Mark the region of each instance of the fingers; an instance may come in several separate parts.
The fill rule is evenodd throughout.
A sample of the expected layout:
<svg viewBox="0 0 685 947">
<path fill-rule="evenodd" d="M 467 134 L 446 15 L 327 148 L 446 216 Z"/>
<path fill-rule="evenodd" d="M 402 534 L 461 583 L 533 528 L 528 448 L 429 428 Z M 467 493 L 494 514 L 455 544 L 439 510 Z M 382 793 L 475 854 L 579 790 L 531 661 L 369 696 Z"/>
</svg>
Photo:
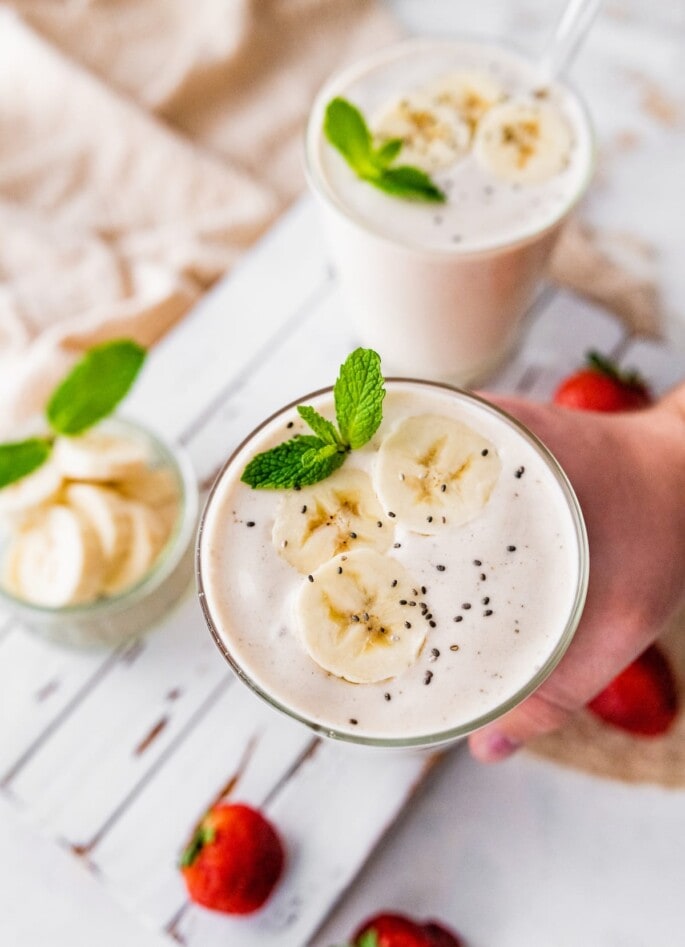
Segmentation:
<svg viewBox="0 0 685 947">
<path fill-rule="evenodd" d="M 532 739 L 562 727 L 573 715 L 575 709 L 565 707 L 554 701 L 543 692 L 538 691 L 509 713 L 492 724 L 472 734 L 469 738 L 469 746 L 472 756 L 480 762 L 497 762 L 507 758 Z"/>
</svg>

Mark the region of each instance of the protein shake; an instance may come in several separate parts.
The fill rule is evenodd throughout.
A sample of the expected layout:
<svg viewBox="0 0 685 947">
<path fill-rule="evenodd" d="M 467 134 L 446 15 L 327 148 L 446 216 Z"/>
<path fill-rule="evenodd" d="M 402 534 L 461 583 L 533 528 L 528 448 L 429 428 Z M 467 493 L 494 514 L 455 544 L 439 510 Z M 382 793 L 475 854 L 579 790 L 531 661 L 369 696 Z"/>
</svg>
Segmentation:
<svg viewBox="0 0 685 947">
<path fill-rule="evenodd" d="M 332 253 L 344 290 L 350 315 L 363 343 L 382 351 L 388 370 L 464 384 L 485 376 L 503 359 L 516 340 L 521 319 L 539 286 L 545 264 L 567 214 L 585 190 L 591 172 L 593 155 L 591 130 L 585 109 L 570 88 L 558 83 L 541 87 L 532 64 L 516 53 L 494 45 L 460 41 L 417 40 L 387 48 L 330 80 L 314 102 L 307 134 L 307 159 L 310 184 L 322 203 Z M 327 105 L 337 96 L 349 101 L 365 116 L 377 148 L 394 139 L 403 143 L 392 165 L 409 165 L 425 171 L 447 199 L 440 204 L 393 196 L 359 178 L 323 133 Z"/>
<path fill-rule="evenodd" d="M 239 480 L 250 458 L 307 429 L 293 404 L 281 410 L 253 433 L 227 463 L 212 492 L 202 522 L 198 553 L 200 596 L 208 622 L 220 648 L 239 675 L 273 705 L 323 733 L 356 742 L 392 746 L 430 746 L 460 737 L 509 709 L 541 683 L 563 654 L 580 616 L 587 582 L 587 554 L 584 527 L 573 492 L 552 457 L 528 432 L 486 401 L 444 386 L 404 380 L 388 380 L 381 425 L 366 445 L 350 453 L 341 468 L 325 480 L 298 490 L 255 490 Z M 331 421 L 335 417 L 330 389 L 302 399 Z"/>
</svg>

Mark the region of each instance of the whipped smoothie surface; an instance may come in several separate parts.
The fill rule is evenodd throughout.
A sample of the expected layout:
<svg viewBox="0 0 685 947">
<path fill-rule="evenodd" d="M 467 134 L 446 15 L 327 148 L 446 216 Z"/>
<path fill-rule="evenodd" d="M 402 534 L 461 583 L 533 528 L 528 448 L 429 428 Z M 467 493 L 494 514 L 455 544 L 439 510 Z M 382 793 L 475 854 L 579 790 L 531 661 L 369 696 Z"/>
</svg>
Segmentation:
<svg viewBox="0 0 685 947">
<path fill-rule="evenodd" d="M 481 251 L 519 241 L 545 230 L 563 217 L 584 189 L 592 163 L 592 138 L 588 119 L 577 97 L 559 82 L 542 86 L 533 67 L 524 57 L 495 45 L 472 42 L 419 40 L 405 43 L 341 74 L 324 88 L 314 108 L 308 132 L 309 167 L 319 186 L 333 202 L 373 232 L 396 242 L 430 250 Z M 348 99 L 363 113 L 373 133 L 377 131 L 379 116 L 397 97 L 419 95 L 453 76 L 469 76 L 498 90 L 504 102 L 538 102 L 557 112 L 569 130 L 570 145 L 564 167 L 543 182 L 519 183 L 500 179 L 477 160 L 473 146 L 452 164 L 431 173 L 432 180 L 448 196 L 445 204 L 427 203 L 391 197 L 360 179 L 322 134 L 325 106 L 336 95 Z M 403 164 L 402 151 L 395 163 Z"/>
<path fill-rule="evenodd" d="M 236 454 L 216 486 L 206 511 L 200 544 L 201 583 L 210 620 L 233 664 L 261 693 L 290 712 L 326 730 L 362 739 L 417 740 L 467 726 L 501 707 L 529 684 L 556 652 L 572 618 L 583 576 L 578 524 L 560 480 L 536 445 L 497 412 L 465 395 L 429 384 L 389 381 L 381 426 L 369 443 L 349 454 L 341 470 L 362 470 L 374 477 L 381 443 L 405 420 L 430 414 L 466 424 L 492 444 L 500 470 L 488 500 L 477 516 L 462 525 L 446 524 L 429 536 L 408 528 L 401 514 L 384 508 L 378 527 L 388 538 L 382 555 L 408 575 L 413 599 L 404 600 L 407 620 L 425 630 L 425 640 L 413 664 L 395 676 L 372 683 L 352 683 L 325 670 L 309 656 L 299 636 L 297 605 L 304 584 L 313 580 L 282 558 L 273 529 L 287 491 L 253 489 L 239 481 L 243 470 L 253 455 L 307 430 L 294 406 L 275 416 Z M 332 393 L 323 393 L 307 402 L 334 421 Z M 348 541 L 347 552 L 354 550 L 359 538 Z M 301 493 L 327 486 L 325 480 Z"/>
</svg>

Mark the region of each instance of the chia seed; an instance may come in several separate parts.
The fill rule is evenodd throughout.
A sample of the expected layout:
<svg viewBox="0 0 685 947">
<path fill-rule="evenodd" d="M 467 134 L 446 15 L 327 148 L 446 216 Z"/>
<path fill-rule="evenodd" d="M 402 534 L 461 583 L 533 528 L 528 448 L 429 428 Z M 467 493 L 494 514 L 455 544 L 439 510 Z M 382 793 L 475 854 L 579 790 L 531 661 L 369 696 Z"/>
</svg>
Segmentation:
<svg viewBox="0 0 685 947">
<path fill-rule="evenodd" d="M 462 609 L 467 610 L 471 609 L 471 603 L 466 602 L 461 605 Z"/>
<path fill-rule="evenodd" d="M 474 559 L 476 560 L 473 560 L 473 564 L 478 567 L 482 566 L 482 561 L 478 559 Z"/>
<path fill-rule="evenodd" d="M 410 629 L 412 627 L 410 622 L 409 621 L 405 621 L 404 625 L 406 629 Z"/>
<path fill-rule="evenodd" d="M 397 542 L 393 544 L 393 548 L 401 548 L 401 543 Z"/>
<path fill-rule="evenodd" d="M 309 574 L 308 577 L 309 582 L 313 583 L 314 582 L 314 578 L 312 574 Z"/>
<path fill-rule="evenodd" d="M 446 566 L 441 564 L 438 564 L 436 567 L 437 571 L 442 572 L 446 571 Z"/>
<path fill-rule="evenodd" d="M 295 422 L 291 421 L 287 423 L 286 427 L 289 429 L 293 428 Z"/>
<path fill-rule="evenodd" d="M 396 587 L 398 583 L 398 581 L 397 579 L 393 579 L 391 583 L 391 587 Z"/>
<path fill-rule="evenodd" d="M 487 449 L 483 449 L 481 452 L 481 456 L 485 457 L 486 456 L 489 454 L 489 450 Z"/>
<path fill-rule="evenodd" d="M 247 521 L 246 525 L 249 529 L 250 528 L 255 526 L 255 521 Z"/>
<path fill-rule="evenodd" d="M 458 651 L 459 649 L 459 645 L 455 644 L 453 644 L 450 646 L 450 650 L 454 652 Z"/>
<path fill-rule="evenodd" d="M 485 573 L 481 573 L 480 576 L 480 580 L 482 581 L 486 581 L 487 577 Z"/>
<path fill-rule="evenodd" d="M 525 471 L 525 467 L 524 466 L 520 466 L 515 472 L 515 478 L 520 479 L 523 475 Z"/>
<path fill-rule="evenodd" d="M 482 604 L 484 605 L 488 605 L 490 602 L 490 598 L 486 596 L 482 600 Z"/>
<path fill-rule="evenodd" d="M 508 547 L 507 545 L 507 551 L 510 552 L 515 552 L 517 548 L 517 547 L 513 545 L 509 545 Z"/>
<path fill-rule="evenodd" d="M 485 616 L 483 617 L 488 617 L 492 615 L 493 614 L 493 610 L 491 609 L 486 609 L 483 614 Z"/>
<path fill-rule="evenodd" d="M 356 539 L 357 537 L 357 533 L 352 531 L 349 533 L 349 537 L 352 539 Z"/>
<path fill-rule="evenodd" d="M 303 505 L 301 509 L 301 513 L 304 514 L 307 512 L 307 506 L 305 505 Z"/>
<path fill-rule="evenodd" d="M 429 670 L 428 669 L 425 673 L 424 678 L 424 685 L 428 685 L 430 684 L 433 677 L 433 672 Z"/>
<path fill-rule="evenodd" d="M 337 573 L 340 574 L 344 573 L 343 572 L 343 570 L 341 566 L 340 565 L 337 569 Z"/>
<path fill-rule="evenodd" d="M 431 620 L 429 621 L 429 625 L 432 629 L 433 628 L 437 627 L 437 623 L 433 620 Z"/>
<path fill-rule="evenodd" d="M 388 691 L 384 694 L 384 698 L 386 701 L 390 701 L 391 699 L 391 695 Z"/>
<path fill-rule="evenodd" d="M 358 724 L 358 720 L 354 718 L 350 718 L 349 721 L 350 724 L 355 726 Z"/>
<path fill-rule="evenodd" d="M 388 511 L 387 515 L 391 518 L 395 518 L 396 516 L 395 512 L 389 511 Z"/>
<path fill-rule="evenodd" d="M 455 622 L 460 622 L 463 620 L 463 616 L 459 615 L 458 615 L 453 618 L 454 623 Z"/>
</svg>

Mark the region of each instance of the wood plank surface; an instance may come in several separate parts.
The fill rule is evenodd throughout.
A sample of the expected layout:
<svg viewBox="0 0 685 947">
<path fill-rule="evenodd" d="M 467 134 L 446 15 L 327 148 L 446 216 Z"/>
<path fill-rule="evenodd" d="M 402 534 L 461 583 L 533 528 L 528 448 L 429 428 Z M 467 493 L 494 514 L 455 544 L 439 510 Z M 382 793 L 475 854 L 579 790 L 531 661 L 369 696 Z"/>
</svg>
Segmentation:
<svg viewBox="0 0 685 947">
<path fill-rule="evenodd" d="M 110 652 L 78 652 L 54 646 L 13 625 L 0 638 L 0 719 L 13 722 L 0 733 L 0 773 L 5 791 L 50 835 L 71 851 L 114 896 L 153 929 L 191 947 L 299 947 L 309 939 L 407 801 L 431 763 L 431 756 L 414 753 L 388 755 L 319 741 L 306 729 L 277 714 L 234 679 L 208 634 L 191 590 L 150 636 Z M 339 364 L 357 342 L 346 321 L 337 288 L 322 253 L 313 205 L 302 200 L 234 274 L 206 297 L 196 311 L 153 352 L 143 380 L 126 409 L 184 445 L 206 490 L 231 450 L 261 420 L 284 403 L 334 380 Z M 188 904 L 176 865 L 179 850 L 206 808 L 222 796 L 264 806 L 284 834 L 290 866 L 279 891 L 264 912 L 247 922 L 216 916 Z M 546 400 L 559 380 L 592 346 L 644 366 L 659 391 L 683 375 L 682 364 L 658 347 L 629 340 L 615 319 L 568 293 L 546 291 L 529 318 L 523 345 L 489 387 Z"/>
</svg>

